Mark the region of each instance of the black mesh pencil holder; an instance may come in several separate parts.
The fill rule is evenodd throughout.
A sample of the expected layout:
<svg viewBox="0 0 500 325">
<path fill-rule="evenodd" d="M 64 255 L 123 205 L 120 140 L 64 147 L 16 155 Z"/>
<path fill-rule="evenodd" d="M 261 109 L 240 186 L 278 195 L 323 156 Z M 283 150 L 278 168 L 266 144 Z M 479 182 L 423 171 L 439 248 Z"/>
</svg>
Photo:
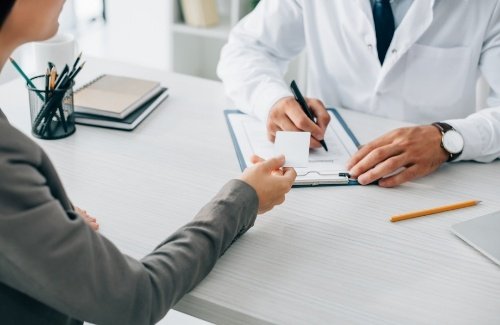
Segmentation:
<svg viewBox="0 0 500 325">
<path fill-rule="evenodd" d="M 76 129 L 74 117 L 73 90 L 73 82 L 67 87 L 57 87 L 54 90 L 46 89 L 46 77 L 43 75 L 31 79 L 33 85 L 27 84 L 29 97 L 32 135 L 41 139 L 60 139 L 68 136 L 74 133 Z"/>
</svg>

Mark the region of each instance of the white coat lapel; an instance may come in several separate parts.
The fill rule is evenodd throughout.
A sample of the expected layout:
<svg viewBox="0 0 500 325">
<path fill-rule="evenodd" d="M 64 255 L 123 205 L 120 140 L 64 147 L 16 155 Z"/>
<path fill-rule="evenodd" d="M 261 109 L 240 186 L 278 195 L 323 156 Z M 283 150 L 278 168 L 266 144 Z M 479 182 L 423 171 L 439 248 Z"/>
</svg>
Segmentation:
<svg viewBox="0 0 500 325">
<path fill-rule="evenodd" d="M 409 9 L 395 33 L 380 75 L 379 83 L 404 54 L 408 51 L 411 46 L 416 43 L 423 34 L 430 26 L 433 20 L 433 9 L 435 0 L 415 0 Z"/>
<path fill-rule="evenodd" d="M 369 0 L 356 0 L 357 5 L 359 6 L 363 13 L 363 14 L 367 20 L 369 25 L 373 27 L 371 28 L 374 29 L 374 27 L 373 16 L 371 7 L 370 2 Z"/>
</svg>

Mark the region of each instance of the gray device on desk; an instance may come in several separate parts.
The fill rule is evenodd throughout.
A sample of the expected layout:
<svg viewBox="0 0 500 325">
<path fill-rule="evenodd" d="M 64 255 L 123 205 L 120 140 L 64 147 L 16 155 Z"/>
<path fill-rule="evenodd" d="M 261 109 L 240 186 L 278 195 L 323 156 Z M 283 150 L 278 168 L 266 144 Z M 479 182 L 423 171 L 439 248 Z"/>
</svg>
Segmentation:
<svg viewBox="0 0 500 325">
<path fill-rule="evenodd" d="M 500 265 L 500 211 L 498 211 L 493 213 L 486 215 L 464 222 L 452 226 L 452 230 L 456 235 L 499 265 Z"/>
</svg>

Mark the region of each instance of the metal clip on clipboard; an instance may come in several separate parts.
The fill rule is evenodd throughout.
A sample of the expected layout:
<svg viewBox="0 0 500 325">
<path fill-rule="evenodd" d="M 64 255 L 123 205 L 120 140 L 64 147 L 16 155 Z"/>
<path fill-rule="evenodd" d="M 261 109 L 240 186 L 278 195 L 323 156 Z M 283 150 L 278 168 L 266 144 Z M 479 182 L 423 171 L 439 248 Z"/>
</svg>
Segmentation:
<svg viewBox="0 0 500 325">
<path fill-rule="evenodd" d="M 334 185 L 359 185 L 356 179 L 352 179 L 348 173 L 344 172 L 338 172 L 334 173 L 328 172 L 313 171 L 309 170 L 303 173 L 297 170 L 298 177 L 295 182 L 294 186 L 311 186 Z"/>
</svg>

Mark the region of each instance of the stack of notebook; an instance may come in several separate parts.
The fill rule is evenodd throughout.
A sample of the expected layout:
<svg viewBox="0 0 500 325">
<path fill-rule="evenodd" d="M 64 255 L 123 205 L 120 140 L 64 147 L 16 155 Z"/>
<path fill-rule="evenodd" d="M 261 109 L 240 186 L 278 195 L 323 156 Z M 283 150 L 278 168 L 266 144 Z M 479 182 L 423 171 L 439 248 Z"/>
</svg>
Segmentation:
<svg viewBox="0 0 500 325">
<path fill-rule="evenodd" d="M 76 91 L 74 95 L 75 117 L 75 122 L 81 124 L 120 129 L 127 130 L 132 130 L 141 122 L 168 97 L 168 89 L 163 87 L 157 82 L 133 78 L 110 75 L 102 75 L 96 79 Z"/>
</svg>

